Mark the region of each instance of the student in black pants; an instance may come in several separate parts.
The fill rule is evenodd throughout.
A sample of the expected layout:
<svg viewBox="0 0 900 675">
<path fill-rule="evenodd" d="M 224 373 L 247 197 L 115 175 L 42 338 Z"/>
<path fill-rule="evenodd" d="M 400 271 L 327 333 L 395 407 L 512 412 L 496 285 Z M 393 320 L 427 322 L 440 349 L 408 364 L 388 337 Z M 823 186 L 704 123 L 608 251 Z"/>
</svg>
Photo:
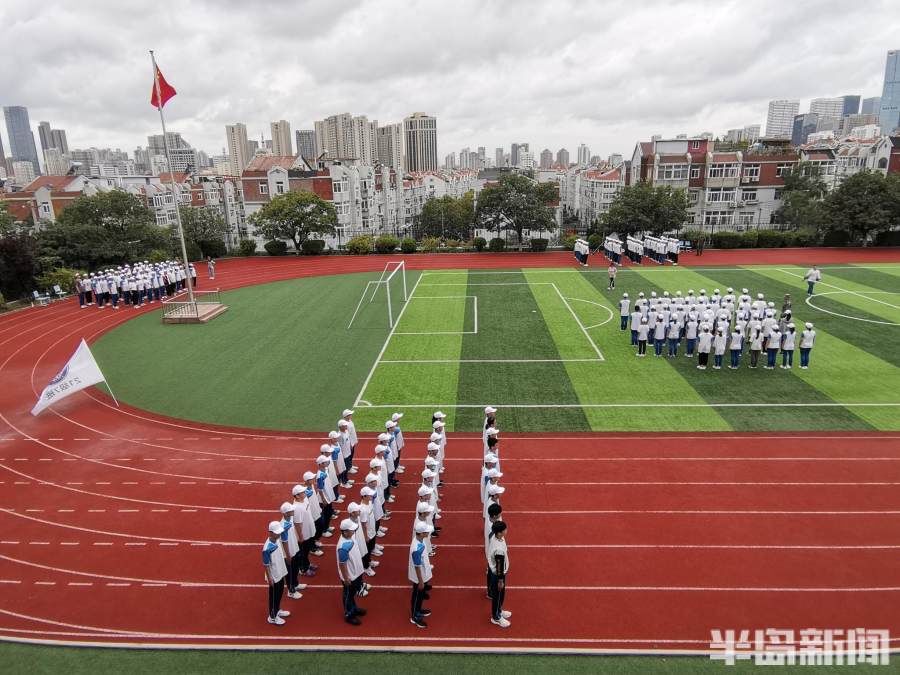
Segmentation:
<svg viewBox="0 0 900 675">
<path fill-rule="evenodd" d="M 497 521 L 492 526 L 492 536 L 489 543 L 487 560 L 489 568 L 489 592 L 492 601 L 491 622 L 503 628 L 509 628 L 511 612 L 503 610 L 509 561 L 506 540 L 507 525 L 502 521 Z"/>
</svg>

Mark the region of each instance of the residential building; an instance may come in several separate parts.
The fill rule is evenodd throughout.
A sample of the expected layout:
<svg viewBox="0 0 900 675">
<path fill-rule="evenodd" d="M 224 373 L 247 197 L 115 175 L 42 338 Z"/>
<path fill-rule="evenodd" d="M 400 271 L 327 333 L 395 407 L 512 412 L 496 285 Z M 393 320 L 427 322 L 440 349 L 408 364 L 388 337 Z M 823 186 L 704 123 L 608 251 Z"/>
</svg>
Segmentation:
<svg viewBox="0 0 900 675">
<path fill-rule="evenodd" d="M 731 129 L 726 133 L 725 140 L 732 143 L 742 143 L 753 144 L 759 139 L 760 133 L 760 125 L 751 125 L 741 128 Z"/>
<path fill-rule="evenodd" d="M 586 167 L 590 165 L 590 155 L 591 157 L 590 148 L 585 144 L 583 143 L 579 145 L 577 152 L 577 161 L 578 165 L 582 167 Z"/>
<path fill-rule="evenodd" d="M 370 121 L 364 116 L 356 116 L 351 118 L 352 141 L 350 153 L 347 157 L 358 159 L 364 164 L 371 166 L 375 164 L 378 158 L 377 147 L 377 140 L 376 136 L 378 125 L 377 120 Z"/>
<path fill-rule="evenodd" d="M 77 198 L 92 191 L 85 191 L 85 186 L 89 184 L 88 179 L 82 176 L 40 176 L 24 186 L 22 190 L 4 194 L 0 199 L 7 207 L 10 214 L 19 222 L 25 221 L 30 218 L 36 223 L 43 221 L 52 221 Z M 24 162 L 29 168 L 31 164 Z"/>
<path fill-rule="evenodd" d="M 433 171 L 437 170 L 437 155 L 436 118 L 421 112 L 417 112 L 404 119 L 404 133 L 406 145 L 407 161 L 407 170 L 411 172 Z"/>
<path fill-rule="evenodd" d="M 850 134 L 853 128 L 871 125 L 878 125 L 879 119 L 877 114 L 867 114 L 861 113 L 859 114 L 849 115 L 843 118 L 840 131 L 840 135 L 845 136 Z"/>
<path fill-rule="evenodd" d="M 50 147 L 44 150 L 44 158 L 45 172 L 47 175 L 56 176 L 65 175 L 69 169 L 69 161 L 67 157 L 59 148 L 54 147 Z"/>
<path fill-rule="evenodd" d="M 137 146 L 133 154 L 135 165 L 135 169 L 138 174 L 150 174 L 150 154 L 148 150 L 139 146 Z"/>
<path fill-rule="evenodd" d="M 540 169 L 548 169 L 552 167 L 553 161 L 553 152 L 546 148 L 540 153 Z"/>
<path fill-rule="evenodd" d="M 215 175 L 230 176 L 231 164 L 230 157 L 224 153 L 222 154 L 211 157 L 213 173 Z"/>
<path fill-rule="evenodd" d="M 577 212 L 582 231 L 587 231 L 604 213 L 608 212 L 615 197 L 624 185 L 624 174 L 619 168 L 605 169 L 598 169 L 581 170 L 579 185 L 580 197 Z"/>
<path fill-rule="evenodd" d="M 7 136 L 10 146 L 10 157 L 13 162 L 20 161 L 26 161 L 31 163 L 35 175 L 40 175 L 40 169 L 34 137 L 30 124 L 27 107 L 19 106 L 7 106 L 3 108 L 7 132 Z"/>
<path fill-rule="evenodd" d="M 318 152 L 316 142 L 316 135 L 314 130 L 298 130 L 295 132 L 296 140 L 296 146 L 297 154 L 312 162 L 316 160 L 318 156 Z"/>
<path fill-rule="evenodd" d="M 325 154 L 330 159 L 341 159 L 353 157 L 353 137 L 352 116 L 349 112 L 328 116 L 326 119 L 315 123 L 317 147 L 319 154 Z"/>
<path fill-rule="evenodd" d="M 531 171 L 534 167 L 534 158 L 533 153 L 529 150 L 523 150 L 520 146 L 519 155 L 519 161 L 518 166 L 525 171 Z M 480 167 L 472 167 L 478 169 Z"/>
<path fill-rule="evenodd" d="M 816 132 L 819 118 L 817 113 L 806 113 L 794 115 L 791 139 L 791 145 L 798 146 L 805 144 L 811 134 Z"/>
<path fill-rule="evenodd" d="M 38 133 L 42 153 L 52 146 L 53 148 L 51 135 L 52 133 L 50 123 L 46 121 L 40 121 L 38 127 Z"/>
<path fill-rule="evenodd" d="M 846 117 L 848 115 L 852 115 L 859 114 L 860 108 L 861 96 L 857 95 L 846 95 L 841 97 L 843 101 L 842 117 Z"/>
<path fill-rule="evenodd" d="M 890 50 L 887 54 L 883 87 L 880 103 L 879 120 L 882 134 L 891 136 L 896 128 L 900 127 L 900 50 Z"/>
<path fill-rule="evenodd" d="M 562 148 L 557 151 L 556 160 L 557 166 L 564 169 L 568 169 L 570 162 L 570 158 L 568 150 L 566 148 Z"/>
<path fill-rule="evenodd" d="M 24 160 L 12 160 L 11 167 L 14 179 L 16 185 L 21 186 L 26 186 L 35 180 L 36 174 L 34 166 L 30 161 Z"/>
<path fill-rule="evenodd" d="M 511 143 L 510 162 L 510 166 L 515 167 L 521 167 L 522 161 L 522 153 L 529 151 L 529 143 Z"/>
<path fill-rule="evenodd" d="M 443 165 L 445 169 L 455 169 L 457 164 L 456 153 L 452 152 L 445 156 L 444 164 Z"/>
<path fill-rule="evenodd" d="M 226 125 L 225 129 L 226 133 L 226 148 L 230 163 L 228 174 L 232 176 L 240 176 L 243 170 L 249 163 L 252 156 L 248 141 L 246 125 L 237 121 L 236 124 Z"/>
<path fill-rule="evenodd" d="M 768 105 L 768 109 L 765 135 L 769 138 L 790 138 L 792 134 L 793 117 L 799 113 L 799 100 L 793 99 L 780 99 L 770 101 Z"/>
<path fill-rule="evenodd" d="M 405 169 L 405 154 L 404 143 L 405 137 L 402 123 L 396 123 L 377 127 L 376 132 L 376 146 L 378 162 L 383 166 L 392 168 L 402 173 Z"/>
<path fill-rule="evenodd" d="M 270 127 L 272 139 L 272 151 L 274 155 L 281 156 L 290 156 L 295 154 L 293 151 L 290 124 L 288 121 L 284 120 L 270 122 Z"/>
<path fill-rule="evenodd" d="M 69 153 L 69 149 L 67 141 L 66 131 L 62 129 L 51 129 L 51 146 L 59 149 L 64 155 Z"/>
<path fill-rule="evenodd" d="M 624 160 L 623 156 L 618 153 L 612 153 L 607 159 L 607 164 L 613 168 L 617 168 L 623 164 Z"/>
<path fill-rule="evenodd" d="M 501 147 L 497 147 L 499 148 L 495 148 L 495 158 L 494 163 L 497 168 L 503 167 L 505 164 L 505 150 Z"/>
<path fill-rule="evenodd" d="M 820 120 L 825 119 L 839 119 L 843 116 L 844 102 L 844 97 L 831 97 L 829 98 L 816 98 L 811 100 L 809 112 L 818 115 Z"/>
<path fill-rule="evenodd" d="M 860 114 L 866 115 L 867 114 L 879 115 L 880 109 L 881 97 L 876 97 L 864 98 L 861 105 Z"/>
</svg>

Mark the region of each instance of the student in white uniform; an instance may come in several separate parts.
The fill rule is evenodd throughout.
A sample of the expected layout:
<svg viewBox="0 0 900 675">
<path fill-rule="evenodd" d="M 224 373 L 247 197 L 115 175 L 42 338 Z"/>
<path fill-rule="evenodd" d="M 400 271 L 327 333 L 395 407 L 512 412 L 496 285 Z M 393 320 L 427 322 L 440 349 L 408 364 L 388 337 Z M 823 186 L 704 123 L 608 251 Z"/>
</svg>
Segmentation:
<svg viewBox="0 0 900 675">
<path fill-rule="evenodd" d="M 315 481 L 317 495 L 322 509 L 322 516 L 324 527 L 322 536 L 327 537 L 331 537 L 330 522 L 337 512 L 333 505 L 334 501 L 334 492 L 329 480 L 328 468 L 331 463 L 331 459 L 330 455 L 322 454 L 317 459 L 318 470 Z"/>
<path fill-rule="evenodd" d="M 496 427 L 496 417 L 497 409 L 492 406 L 486 406 L 484 409 L 484 415 L 485 415 L 482 426 L 484 451 L 488 452 L 487 437 L 487 428 Z"/>
<path fill-rule="evenodd" d="M 316 526 L 309 506 L 311 501 L 308 497 L 307 489 L 301 485 L 295 485 L 292 490 L 293 521 L 300 544 L 300 560 L 299 571 L 301 576 L 311 577 L 316 575 L 318 567 L 310 562 L 310 554 L 322 556 L 321 550 L 316 550 L 315 538 L 316 534 Z"/>
<path fill-rule="evenodd" d="M 265 576 L 268 586 L 268 609 L 267 620 L 269 624 L 281 625 L 285 623 L 284 618 L 289 617 L 291 612 L 279 609 L 284 590 L 285 580 L 288 571 L 280 539 L 283 529 L 280 521 L 269 522 L 268 531 L 268 536 L 262 547 L 262 560 L 265 572 Z"/>
<path fill-rule="evenodd" d="M 307 584 L 301 584 L 298 579 L 300 571 L 300 543 L 294 523 L 294 505 L 290 502 L 284 502 L 280 508 L 282 519 L 281 525 L 282 529 L 281 538 L 282 545 L 286 548 L 286 558 L 288 566 L 287 584 L 288 588 L 288 596 L 292 599 L 302 599 L 301 590 L 305 590 Z"/>
<path fill-rule="evenodd" d="M 793 322 L 787 324 L 782 335 L 782 343 L 781 347 L 782 359 L 781 369 L 791 369 L 793 362 L 793 354 L 795 349 L 796 335 L 796 328 Z"/>
<path fill-rule="evenodd" d="M 311 552 L 312 555 L 322 556 L 319 540 L 324 536 L 328 537 L 332 536 L 330 529 L 330 523 L 325 520 L 322 508 L 322 503 L 319 498 L 317 487 L 317 473 L 310 471 L 306 471 L 303 475 L 303 486 L 305 486 L 306 498 L 306 502 L 311 516 L 315 525 L 315 539 L 314 548 Z"/>
<path fill-rule="evenodd" d="M 433 531 L 432 527 L 425 522 L 419 521 L 415 525 L 415 536 L 410 547 L 408 570 L 408 577 L 412 585 L 411 606 L 411 615 L 410 622 L 419 628 L 427 628 L 427 623 L 423 620 L 432 613 L 421 606 L 426 593 L 426 585 L 432 578 L 431 563 L 427 554 L 425 541 Z"/>
<path fill-rule="evenodd" d="M 630 301 L 628 293 L 626 291 L 619 302 L 620 320 L 620 330 L 624 331 L 627 327 L 630 314 Z"/>
<path fill-rule="evenodd" d="M 641 322 L 638 328 L 637 342 L 638 348 L 636 356 L 641 357 L 646 356 L 646 349 L 650 331 L 650 327 L 648 323 L 648 318 L 641 318 Z"/>
<path fill-rule="evenodd" d="M 491 623 L 507 629 L 510 625 L 511 612 L 504 610 L 506 580 L 509 569 L 509 558 L 506 540 L 507 526 L 503 521 L 498 521 L 492 524 L 492 535 L 489 542 L 487 560 L 489 572 L 490 594 L 492 602 L 491 615 Z"/>
<path fill-rule="evenodd" d="M 377 544 L 377 530 L 375 522 L 375 509 L 374 502 L 376 491 L 366 485 L 360 489 L 361 500 L 359 505 L 360 509 L 360 518 L 361 528 L 364 532 L 366 541 L 366 550 L 370 562 L 372 556 L 377 557 L 381 557 L 384 548 Z M 364 564 L 368 561 L 364 558 Z"/>
<path fill-rule="evenodd" d="M 749 342 L 750 362 L 750 369 L 756 369 L 763 346 L 764 338 L 762 331 L 761 324 L 751 321 L 749 329 L 750 333 L 748 338 Z"/>
<path fill-rule="evenodd" d="M 735 370 L 739 368 L 743 345 L 743 333 L 740 326 L 735 326 L 735 327 L 730 336 L 730 362 L 729 369 Z"/>
<path fill-rule="evenodd" d="M 394 446 L 396 450 L 396 460 L 397 464 L 396 471 L 401 474 L 405 472 L 405 467 L 400 463 L 402 450 L 405 446 L 405 441 L 402 430 L 400 426 L 400 421 L 403 417 L 403 413 L 396 412 L 392 414 L 391 419 L 395 426 L 392 428 L 391 432 L 394 438 Z"/>
<path fill-rule="evenodd" d="M 490 471 L 497 468 L 497 462 L 498 458 L 494 454 L 490 452 L 484 455 L 481 475 L 480 486 L 481 500 L 484 505 L 487 499 L 487 486 L 490 481 L 488 474 Z"/>
<path fill-rule="evenodd" d="M 349 476 L 354 471 L 351 471 L 352 465 L 352 445 L 349 430 L 349 422 L 343 418 L 337 421 L 338 433 L 337 441 L 339 445 L 344 468 L 342 483 L 348 483 L 348 487 L 353 484 L 350 480 Z"/>
<path fill-rule="evenodd" d="M 681 324 L 677 321 L 670 321 L 667 334 L 668 342 L 668 358 L 676 358 L 681 334 Z"/>
<path fill-rule="evenodd" d="M 816 265 L 813 265 L 804 276 L 804 280 L 808 283 L 807 295 L 812 296 L 814 292 L 814 287 L 817 282 L 821 281 L 822 276 Z"/>
<path fill-rule="evenodd" d="M 698 334 L 699 323 L 697 314 L 694 310 L 688 312 L 685 328 L 686 350 L 685 356 L 688 358 L 692 358 L 695 350 Z"/>
<path fill-rule="evenodd" d="M 347 434 L 348 432 L 351 447 L 350 454 L 350 459 L 348 472 L 351 474 L 357 473 L 358 469 L 353 464 L 353 460 L 358 440 L 356 429 L 352 417 L 355 412 L 351 409 L 344 409 L 342 412 L 342 419 L 347 422 Z"/>
<path fill-rule="evenodd" d="M 631 312 L 630 319 L 631 343 L 632 346 L 637 346 L 638 340 L 638 330 L 643 316 L 641 307 L 637 303 L 633 311 Z"/>
<path fill-rule="evenodd" d="M 361 518 L 361 506 L 355 502 L 350 502 L 347 509 L 348 517 L 351 520 L 358 526 L 354 533 L 354 541 L 362 561 L 364 574 L 371 577 L 376 575 L 375 568 L 379 565 L 379 561 L 372 561 L 368 551 L 366 534 L 362 525 Z"/>
<path fill-rule="evenodd" d="M 505 488 L 498 484 L 491 484 L 489 483 L 486 488 L 486 501 L 483 510 L 483 517 L 487 517 L 487 512 L 491 503 L 500 503 L 501 496 L 505 492 Z"/>
<path fill-rule="evenodd" d="M 709 357 L 712 347 L 713 336 L 710 332 L 710 328 L 707 324 L 703 324 L 701 332 L 698 335 L 698 343 L 697 347 L 699 364 L 698 362 L 697 368 L 703 370 L 707 368 Z"/>
<path fill-rule="evenodd" d="M 653 328 L 654 350 L 655 355 L 657 358 L 661 357 L 664 343 L 665 345 L 666 331 L 666 325 L 664 317 L 662 314 L 657 314 L 657 322 Z"/>
<path fill-rule="evenodd" d="M 777 325 L 773 325 L 766 340 L 765 346 L 767 354 L 767 364 L 764 369 L 774 370 L 776 365 L 777 356 L 781 343 L 781 334 Z"/>
<path fill-rule="evenodd" d="M 801 332 L 800 343 L 800 369 L 808 369 L 810 353 L 815 343 L 816 333 L 811 322 L 807 322 L 805 325 L 805 329 Z"/>
<path fill-rule="evenodd" d="M 358 617 L 366 615 L 366 610 L 357 606 L 356 601 L 357 594 L 361 592 L 363 585 L 362 577 L 363 573 L 362 559 L 357 549 L 354 534 L 358 525 L 348 518 L 343 520 L 340 525 L 341 535 L 336 546 L 336 558 L 339 578 L 342 588 L 342 602 L 345 621 L 352 625 L 361 625 Z"/>
<path fill-rule="evenodd" d="M 727 336 L 726 329 L 718 328 L 713 338 L 714 369 L 719 370 L 722 368 L 723 357 L 726 350 Z"/>
</svg>

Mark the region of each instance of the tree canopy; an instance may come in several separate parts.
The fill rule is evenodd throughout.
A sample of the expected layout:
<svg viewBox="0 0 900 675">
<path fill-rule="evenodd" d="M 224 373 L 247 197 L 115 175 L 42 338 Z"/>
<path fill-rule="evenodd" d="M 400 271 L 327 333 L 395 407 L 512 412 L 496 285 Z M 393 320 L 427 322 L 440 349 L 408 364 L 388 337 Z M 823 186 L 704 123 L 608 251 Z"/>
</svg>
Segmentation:
<svg viewBox="0 0 900 675">
<path fill-rule="evenodd" d="M 27 228 L 17 228 L 13 216 L 9 213 L 5 204 L 0 204 L 0 294 L 6 298 L 16 298 L 26 294 L 34 288 L 34 276 L 38 271 L 36 258 L 37 254 L 37 247 L 35 239 L 29 232 Z"/>
<path fill-rule="evenodd" d="M 842 230 L 848 233 L 852 241 L 864 240 L 881 232 L 900 226 L 900 176 L 894 174 L 886 176 L 879 172 L 862 171 L 847 178 L 825 198 L 822 207 L 824 226 L 831 230 Z"/>
<path fill-rule="evenodd" d="M 789 172 L 783 176 L 784 184 L 782 191 L 782 203 L 776 211 L 775 218 L 780 223 L 789 224 L 797 228 L 819 229 L 823 222 L 823 217 L 822 199 L 828 190 L 822 178 L 819 167 L 808 162 L 800 162 Z"/>
<path fill-rule="evenodd" d="M 476 220 L 482 227 L 499 232 L 505 230 L 513 230 L 521 243 L 523 230 L 555 230 L 556 226 L 553 209 L 550 204 L 558 198 L 558 187 L 553 183 L 538 183 L 527 177 L 515 174 L 502 175 L 497 184 L 486 187 L 479 193 Z"/>
<path fill-rule="evenodd" d="M 269 240 L 282 239 L 291 240 L 299 253 L 303 242 L 315 236 L 332 235 L 336 233 L 337 216 L 333 205 L 312 192 L 300 191 L 282 194 L 273 198 L 258 211 L 251 216 L 251 222 L 255 228 L 254 234 Z"/>
<path fill-rule="evenodd" d="M 218 210 L 208 207 L 181 207 L 180 212 L 185 239 L 194 242 L 200 249 L 203 256 L 220 256 L 225 248 L 224 238 L 227 232 L 227 226 L 222 215 Z"/>
<path fill-rule="evenodd" d="M 431 198 L 426 201 L 419 217 L 415 233 L 418 238 L 431 237 L 440 237 L 463 240 L 470 238 L 474 221 L 474 193 L 470 191 L 461 197 L 457 198 L 448 195 L 440 198 Z"/>
<path fill-rule="evenodd" d="M 654 186 L 647 182 L 641 181 L 634 185 L 624 187 L 614 198 L 608 211 L 601 216 L 600 223 L 605 232 L 613 232 L 624 235 L 640 232 L 650 232 L 657 235 L 666 232 L 679 230 L 687 220 L 688 198 L 685 191 L 667 186 Z"/>
</svg>

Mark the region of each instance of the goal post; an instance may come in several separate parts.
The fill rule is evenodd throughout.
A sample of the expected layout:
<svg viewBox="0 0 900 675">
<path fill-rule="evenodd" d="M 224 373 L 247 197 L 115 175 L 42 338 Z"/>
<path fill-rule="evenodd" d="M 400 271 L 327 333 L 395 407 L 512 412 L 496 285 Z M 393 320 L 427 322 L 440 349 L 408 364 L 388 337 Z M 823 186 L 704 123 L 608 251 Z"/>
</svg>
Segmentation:
<svg viewBox="0 0 900 675">
<path fill-rule="evenodd" d="M 386 262 L 379 279 L 367 282 L 352 316 L 347 326 L 347 331 L 351 328 L 365 303 L 371 305 L 380 295 L 379 290 L 384 294 L 386 301 L 386 310 L 389 328 L 393 328 L 395 324 L 395 309 L 392 295 L 397 291 L 402 291 L 402 302 L 405 303 L 408 299 L 405 260 Z"/>
</svg>

